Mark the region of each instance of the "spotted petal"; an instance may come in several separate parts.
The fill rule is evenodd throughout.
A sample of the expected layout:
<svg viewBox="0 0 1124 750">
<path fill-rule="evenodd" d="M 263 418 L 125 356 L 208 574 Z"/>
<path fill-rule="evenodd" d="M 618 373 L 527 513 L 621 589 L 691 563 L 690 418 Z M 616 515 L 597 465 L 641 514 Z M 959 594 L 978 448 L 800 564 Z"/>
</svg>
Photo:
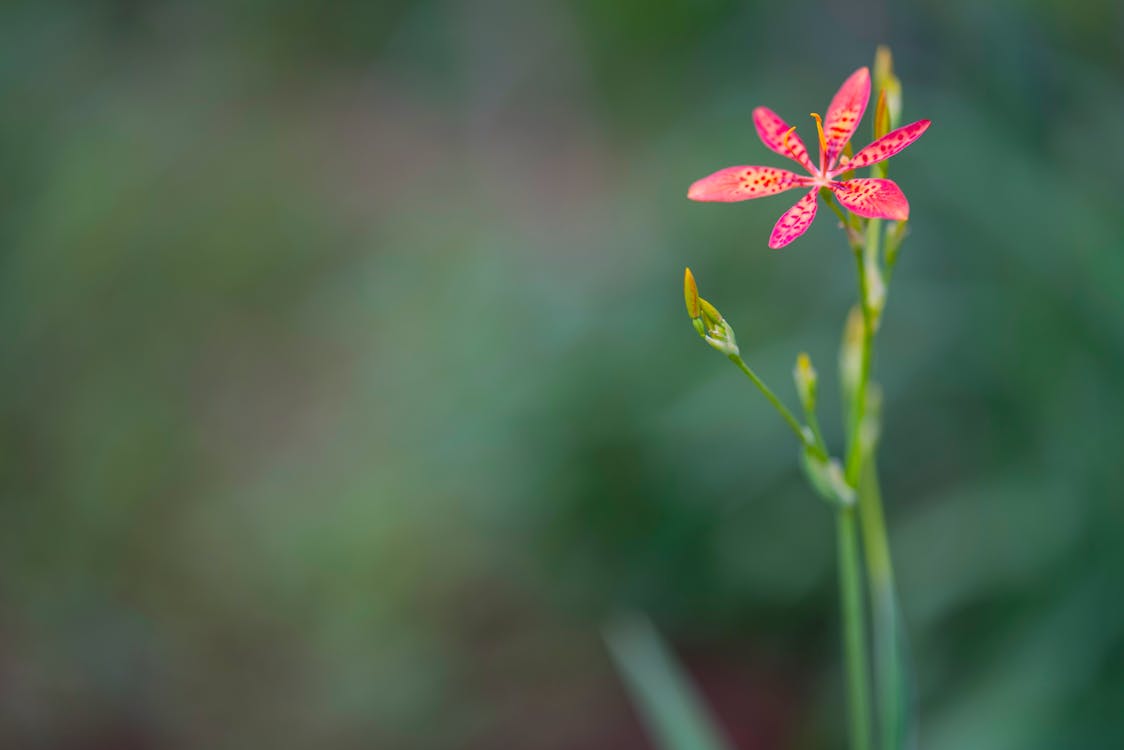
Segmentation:
<svg viewBox="0 0 1124 750">
<path fill-rule="evenodd" d="M 908 201 L 898 186 L 892 180 L 875 178 L 859 178 L 833 184 L 831 188 L 837 199 L 852 212 L 860 217 L 899 220 L 908 219 L 909 213 Z"/>
<path fill-rule="evenodd" d="M 827 148 L 826 155 L 827 166 L 830 168 L 856 130 L 869 101 L 871 85 L 868 67 L 862 67 L 853 73 L 843 84 L 834 97 L 826 113 L 824 127 Z"/>
<path fill-rule="evenodd" d="M 773 230 L 768 243 L 770 248 L 777 249 L 784 247 L 803 234 L 811 225 L 816 215 L 818 187 L 808 193 L 780 217 Z"/>
<path fill-rule="evenodd" d="M 753 113 L 753 119 L 756 130 L 761 140 L 769 149 L 778 154 L 795 160 L 811 172 L 815 171 L 812 164 L 806 147 L 800 136 L 793 132 L 789 133 L 786 141 L 785 134 L 791 130 L 791 126 L 768 107 L 757 107 Z"/>
<path fill-rule="evenodd" d="M 922 120 L 897 129 L 876 140 L 857 153 L 851 160 L 847 161 L 837 170 L 833 174 L 841 172 L 870 166 L 890 158 L 903 150 L 919 138 L 931 124 L 931 120 Z"/>
<path fill-rule="evenodd" d="M 723 169 L 697 181 L 690 186 L 687 198 L 698 201 L 719 202 L 736 202 L 775 194 L 791 189 L 811 184 L 811 178 L 802 176 L 786 170 L 771 167 L 757 166 L 736 166 Z"/>
</svg>

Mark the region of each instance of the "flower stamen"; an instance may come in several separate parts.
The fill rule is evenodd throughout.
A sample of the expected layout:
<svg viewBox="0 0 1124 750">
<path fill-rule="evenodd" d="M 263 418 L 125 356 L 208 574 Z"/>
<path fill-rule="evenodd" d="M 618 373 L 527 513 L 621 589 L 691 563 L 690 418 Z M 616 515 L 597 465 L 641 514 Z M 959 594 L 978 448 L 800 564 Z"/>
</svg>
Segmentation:
<svg viewBox="0 0 1124 750">
<path fill-rule="evenodd" d="M 790 148 L 789 142 L 791 134 L 796 130 L 796 126 L 792 126 L 783 134 L 782 143 L 782 147 L 790 157 L 798 162 L 802 161 L 791 147 Z"/>
<path fill-rule="evenodd" d="M 826 169 L 825 161 L 827 150 L 827 145 L 823 127 L 822 117 L 816 113 L 810 113 L 810 116 L 815 119 L 818 133 L 820 148 L 820 166 L 821 172 Z"/>
</svg>

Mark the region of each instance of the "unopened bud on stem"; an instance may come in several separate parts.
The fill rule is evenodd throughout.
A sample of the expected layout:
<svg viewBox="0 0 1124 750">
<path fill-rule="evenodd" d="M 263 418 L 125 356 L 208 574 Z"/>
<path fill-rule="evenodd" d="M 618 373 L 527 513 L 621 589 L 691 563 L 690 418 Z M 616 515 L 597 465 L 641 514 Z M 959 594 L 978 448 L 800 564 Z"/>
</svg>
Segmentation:
<svg viewBox="0 0 1124 750">
<path fill-rule="evenodd" d="M 877 139 L 887 134 L 890 130 L 890 120 L 887 102 L 887 94 L 886 89 L 880 89 L 875 110 L 874 121 L 874 138 Z"/>
<path fill-rule="evenodd" d="M 684 280 L 684 293 L 686 308 L 690 318 L 695 319 L 700 317 L 701 313 L 697 285 L 693 275 L 689 267 L 685 269 Z"/>
<path fill-rule="evenodd" d="M 810 450 L 804 450 L 802 454 L 802 464 L 806 475 L 813 488 L 825 499 L 838 506 L 849 506 L 854 504 L 856 499 L 854 490 L 846 481 L 843 469 L 838 459 L 825 459 L 817 457 Z"/>
<path fill-rule="evenodd" d="M 691 271 L 687 267 L 684 277 L 684 296 L 687 311 L 697 332 L 705 340 L 714 348 L 729 356 L 737 355 L 739 352 L 733 330 L 713 305 L 699 296 L 696 282 Z"/>
<path fill-rule="evenodd" d="M 851 401 L 861 377 L 862 363 L 862 351 L 865 325 L 861 308 L 857 305 L 852 307 L 846 322 L 840 354 L 839 361 L 841 383 L 847 402 Z"/>
<path fill-rule="evenodd" d="M 860 443 L 864 455 L 872 455 L 881 435 L 882 408 L 883 396 L 881 387 L 875 383 L 870 383 L 868 387 L 864 414 L 860 428 Z"/>
<path fill-rule="evenodd" d="M 886 295 L 886 286 L 882 272 L 876 263 L 868 259 L 864 264 L 864 271 L 866 279 L 866 292 L 867 298 L 866 303 L 871 314 L 874 328 L 878 328 L 885 305 Z"/>
<path fill-rule="evenodd" d="M 799 353 L 793 373 L 795 385 L 805 413 L 812 414 L 815 410 L 817 391 L 817 374 L 808 355 L 804 353 Z"/>
<path fill-rule="evenodd" d="M 714 306 L 705 299 L 700 298 L 699 302 L 702 309 L 702 319 L 705 330 L 703 337 L 712 347 L 728 356 L 738 355 L 740 353 L 736 341 L 734 331 Z"/>
<path fill-rule="evenodd" d="M 887 132 L 897 127 L 900 121 L 902 102 L 902 89 L 900 81 L 894 73 L 892 55 L 888 46 L 878 46 L 876 53 L 873 76 L 874 89 L 879 92 L 880 100 L 884 92 L 888 123 Z M 876 129 L 877 127 L 877 110 L 876 112 Z"/>
</svg>

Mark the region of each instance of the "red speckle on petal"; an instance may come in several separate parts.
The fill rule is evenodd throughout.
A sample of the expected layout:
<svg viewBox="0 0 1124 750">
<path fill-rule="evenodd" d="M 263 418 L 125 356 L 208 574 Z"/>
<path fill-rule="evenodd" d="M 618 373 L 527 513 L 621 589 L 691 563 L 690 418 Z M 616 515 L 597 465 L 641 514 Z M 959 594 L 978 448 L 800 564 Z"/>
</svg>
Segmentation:
<svg viewBox="0 0 1124 750">
<path fill-rule="evenodd" d="M 873 165 L 893 156 L 908 147 L 926 131 L 930 124 L 930 120 L 921 120 L 891 132 L 859 151 L 848 164 L 848 169 L 855 169 Z M 839 174 L 842 169 L 835 169 L 832 174 Z"/>
</svg>

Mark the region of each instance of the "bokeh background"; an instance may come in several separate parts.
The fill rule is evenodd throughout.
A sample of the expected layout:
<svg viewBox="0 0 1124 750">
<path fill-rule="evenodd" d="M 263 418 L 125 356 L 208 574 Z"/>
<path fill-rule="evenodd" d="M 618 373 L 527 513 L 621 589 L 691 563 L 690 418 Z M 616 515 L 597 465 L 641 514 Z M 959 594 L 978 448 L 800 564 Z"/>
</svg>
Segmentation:
<svg viewBox="0 0 1124 750">
<path fill-rule="evenodd" d="M 783 253 L 764 245 L 789 196 L 730 206 L 688 203 L 689 182 L 728 163 L 782 163 L 755 140 L 749 112 L 767 103 L 806 133 L 844 77 L 890 43 L 905 87 L 905 117 L 935 123 L 890 169 L 913 203 L 913 229 L 894 277 L 877 370 L 885 389 L 884 489 L 917 679 L 922 747 L 943 750 L 1124 747 L 1124 211 L 1124 6 L 1115 0 L 738 3 L 734 0 L 112 1 L 6 2 L 0 12 L 0 462 L 0 746 L 16 748 L 160 748 L 651 748 L 603 645 L 603 624 L 623 612 L 645 612 L 669 641 L 738 749 L 843 747 L 831 513 L 805 487 L 786 428 L 730 366 L 698 340 L 682 311 L 681 272 L 687 264 L 736 328 L 746 358 L 792 403 L 789 375 L 797 351 L 809 350 L 822 376 L 827 437 L 838 450 L 836 344 L 853 291 L 851 258 L 828 217 Z"/>
</svg>

